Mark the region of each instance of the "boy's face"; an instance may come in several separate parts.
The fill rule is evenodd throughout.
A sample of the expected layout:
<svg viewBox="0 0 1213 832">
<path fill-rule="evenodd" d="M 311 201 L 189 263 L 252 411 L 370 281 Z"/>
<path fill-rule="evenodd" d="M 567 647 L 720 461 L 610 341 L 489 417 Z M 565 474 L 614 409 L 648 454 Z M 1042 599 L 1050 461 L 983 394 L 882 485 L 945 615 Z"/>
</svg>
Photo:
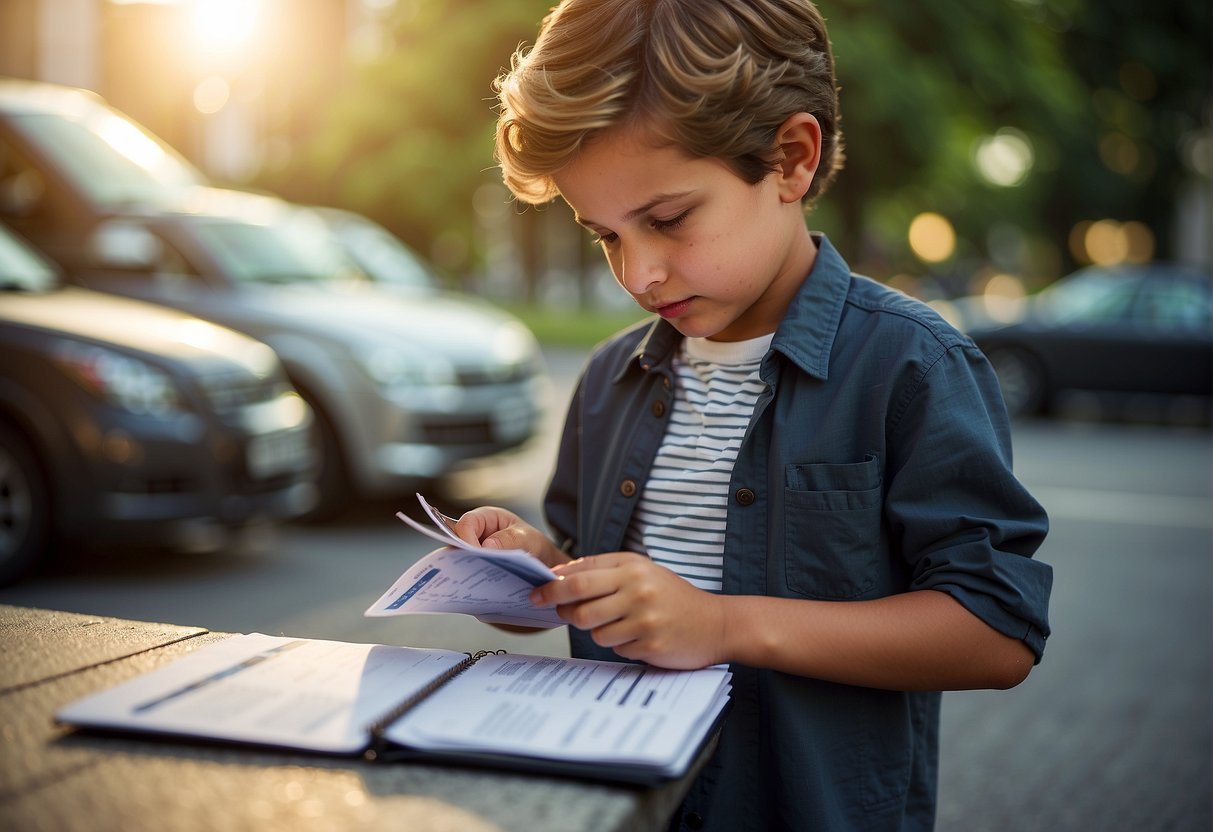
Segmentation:
<svg viewBox="0 0 1213 832">
<path fill-rule="evenodd" d="M 676 147 L 656 146 L 640 131 L 614 130 L 592 142 L 554 178 L 561 195 L 574 210 L 578 222 L 595 234 L 617 281 L 642 307 L 667 319 L 684 335 L 734 342 L 774 332 L 791 299 L 812 266 L 816 249 L 806 227 L 798 195 L 791 193 L 778 170 L 754 186 L 739 177 L 722 160 L 692 158 Z"/>
</svg>

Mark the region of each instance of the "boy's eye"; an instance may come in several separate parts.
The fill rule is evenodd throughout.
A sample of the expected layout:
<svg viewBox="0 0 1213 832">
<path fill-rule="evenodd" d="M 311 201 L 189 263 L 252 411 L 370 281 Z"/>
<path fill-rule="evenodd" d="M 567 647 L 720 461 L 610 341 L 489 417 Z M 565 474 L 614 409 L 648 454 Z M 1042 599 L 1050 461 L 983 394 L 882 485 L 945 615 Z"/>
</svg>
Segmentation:
<svg viewBox="0 0 1213 832">
<path fill-rule="evenodd" d="M 667 232 L 678 228 L 685 222 L 692 210 L 689 209 L 670 219 L 663 219 L 653 218 L 649 219 L 649 226 L 654 230 L 660 232 Z M 618 240 L 618 234 L 611 232 L 596 233 L 591 230 L 592 235 L 592 243 L 596 245 L 614 245 Z"/>
<path fill-rule="evenodd" d="M 689 209 L 670 219 L 663 220 L 661 219 L 652 219 L 650 222 L 652 228 L 659 231 L 667 231 L 675 229 L 682 225 L 689 215 L 690 211 Z"/>
</svg>

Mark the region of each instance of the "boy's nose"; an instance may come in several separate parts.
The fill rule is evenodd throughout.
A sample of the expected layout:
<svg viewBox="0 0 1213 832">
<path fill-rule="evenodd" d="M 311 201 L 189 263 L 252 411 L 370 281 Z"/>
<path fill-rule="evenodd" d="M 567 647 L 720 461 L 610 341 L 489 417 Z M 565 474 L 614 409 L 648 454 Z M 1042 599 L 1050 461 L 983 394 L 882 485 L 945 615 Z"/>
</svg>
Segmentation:
<svg viewBox="0 0 1213 832">
<path fill-rule="evenodd" d="M 663 259 L 658 252 L 638 247 L 623 252 L 618 268 L 618 277 L 621 284 L 630 294 L 638 296 L 644 294 L 664 281 L 666 276 L 666 267 Z"/>
</svg>

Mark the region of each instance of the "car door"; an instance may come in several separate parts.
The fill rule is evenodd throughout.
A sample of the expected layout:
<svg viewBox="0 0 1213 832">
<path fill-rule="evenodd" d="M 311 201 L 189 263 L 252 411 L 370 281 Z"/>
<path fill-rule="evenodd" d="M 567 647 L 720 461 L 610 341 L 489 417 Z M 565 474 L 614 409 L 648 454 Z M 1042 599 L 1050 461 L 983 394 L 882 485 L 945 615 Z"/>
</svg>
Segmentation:
<svg viewBox="0 0 1213 832">
<path fill-rule="evenodd" d="M 1139 336 L 1136 361 L 1140 362 L 1143 377 L 1149 380 L 1148 390 L 1166 394 L 1209 395 L 1213 386 L 1213 315 L 1209 280 L 1187 277 L 1182 273 L 1156 272 L 1154 278 L 1144 281 L 1135 299 L 1133 320 Z"/>
<path fill-rule="evenodd" d="M 1141 374 L 1140 340 L 1144 337 L 1130 324 L 1136 286 L 1134 282 L 1120 279 L 1104 279 L 1092 275 L 1059 286 L 1047 297 L 1036 331 L 1029 335 L 1034 347 L 1045 356 L 1054 389 L 1123 390 L 1128 373 L 1134 376 Z"/>
</svg>

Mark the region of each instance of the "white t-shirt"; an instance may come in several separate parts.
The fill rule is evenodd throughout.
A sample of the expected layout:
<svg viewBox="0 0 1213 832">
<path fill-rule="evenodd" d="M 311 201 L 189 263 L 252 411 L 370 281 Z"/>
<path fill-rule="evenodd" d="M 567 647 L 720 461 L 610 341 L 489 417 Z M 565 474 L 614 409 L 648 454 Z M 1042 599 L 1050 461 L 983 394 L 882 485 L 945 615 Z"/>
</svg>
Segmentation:
<svg viewBox="0 0 1213 832">
<path fill-rule="evenodd" d="M 722 587 L 723 557 L 729 484 L 733 467 L 758 397 L 765 387 L 758 374 L 761 361 L 771 345 L 773 333 L 741 342 L 719 342 L 698 338 L 685 338 L 674 360 L 675 390 L 673 409 L 662 441 L 625 537 L 625 549 L 646 553 L 656 562 L 666 566 L 699 588 L 718 592 Z"/>
</svg>

